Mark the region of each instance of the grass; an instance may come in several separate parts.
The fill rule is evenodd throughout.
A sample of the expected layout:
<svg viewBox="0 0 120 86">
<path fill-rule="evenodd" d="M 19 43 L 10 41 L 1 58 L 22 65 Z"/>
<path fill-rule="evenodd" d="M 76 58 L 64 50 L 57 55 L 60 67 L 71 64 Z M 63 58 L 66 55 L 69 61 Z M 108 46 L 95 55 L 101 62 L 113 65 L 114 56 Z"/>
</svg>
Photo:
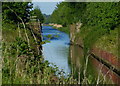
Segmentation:
<svg viewBox="0 0 120 86">
<path fill-rule="evenodd" d="M 90 71 L 89 70 L 87 76 L 85 76 L 83 71 L 85 70 L 84 67 L 80 69 L 80 71 L 77 69 L 72 65 L 76 71 L 72 71 L 75 73 L 73 73 L 66 78 L 62 75 L 64 75 L 64 72 L 58 69 L 56 66 L 54 67 L 49 66 L 50 63 L 47 60 L 46 62 L 42 56 L 43 55 L 39 55 L 35 52 L 37 52 L 36 46 L 37 47 L 36 43 L 33 36 L 32 35 L 30 30 L 28 29 L 27 28 L 27 33 L 29 37 L 30 41 L 30 46 L 28 46 L 28 42 L 25 35 L 24 29 L 23 29 L 11 24 L 5 24 L 3 28 L 3 38 L 2 47 L 3 61 L 2 78 L 2 84 L 95 84 L 97 83 L 97 79 L 94 79 L 94 78 L 89 72 L 93 73 Z M 99 79 L 98 82 L 102 84 L 108 82 L 103 81 L 99 82 Z M 91 65 L 87 66 L 90 67 L 90 66 Z M 88 70 L 87 68 L 86 72 Z M 113 34 L 115 34 L 114 32 Z M 57 71 L 57 75 L 56 73 Z M 84 33 L 83 34 L 84 36 Z M 59 76 L 61 77 L 58 77 Z"/>
<path fill-rule="evenodd" d="M 114 30 L 110 31 L 110 34 L 102 36 L 96 43 L 96 45 L 95 43 L 96 47 L 101 48 L 104 50 L 109 52 L 115 55 L 116 56 L 118 56 L 118 28 L 117 28 Z"/>
<path fill-rule="evenodd" d="M 77 43 L 81 45 L 81 43 L 83 47 L 84 45 L 84 57 L 86 61 L 88 59 L 86 59 L 89 54 L 86 54 L 90 51 L 89 50 L 95 47 L 99 48 L 115 55 L 116 56 L 118 56 L 118 28 L 120 27 L 116 27 L 114 30 L 110 30 L 110 32 L 108 32 L 104 29 L 100 30 L 102 29 L 96 27 L 84 25 L 84 27 L 83 25 L 80 29 L 80 32 L 78 33 L 74 33 L 75 39 L 74 43 Z M 88 68 L 87 71 L 87 76 L 85 77 L 83 76 L 83 80 L 82 81 L 83 83 L 85 78 L 86 78 L 87 81 L 93 84 L 94 83 L 96 84 L 98 82 L 102 84 L 107 83 L 105 84 L 113 83 L 112 80 L 110 81 L 109 82 L 110 78 L 108 81 L 108 78 L 103 79 L 104 76 L 107 76 L 101 73 L 95 76 L 92 75 L 95 75 L 91 73 L 95 72 L 91 70 L 94 68 L 90 68 L 95 65 L 89 63 L 91 63 L 92 60 L 89 60 L 87 64 L 90 64 L 87 67 Z M 78 67 L 75 65 L 73 65 L 75 71 L 76 70 L 77 72 L 78 73 Z M 79 58 L 80 58 L 81 61 L 82 60 L 80 56 L 76 58 L 75 56 L 75 58 L 73 57 L 71 57 L 75 60 Z M 80 51 L 77 50 L 77 51 L 74 52 L 74 49 L 73 50 L 74 53 L 72 53 L 72 55 L 77 52 L 78 51 L 80 54 Z M 86 69 L 82 68 L 84 69 L 80 69 L 84 71 Z M 86 67 L 85 66 L 85 65 L 82 64 L 82 66 Z M 95 77 L 99 77 L 98 79 Z M 82 43 L 79 42 L 83 41 L 82 42 Z M 74 62 L 77 62 L 78 60 L 76 61 Z M 71 64 L 73 62 L 72 60 Z M 81 74 L 83 75 L 84 75 L 85 74 Z M 75 55 L 77 55 L 76 53 Z M 73 63 L 75 64 L 77 63 Z M 78 75 L 80 74 L 76 74 Z"/>
<path fill-rule="evenodd" d="M 35 47 L 36 46 L 32 46 L 36 44 L 33 37 L 29 34 L 31 33 L 27 28 L 27 33 L 30 39 L 30 46 L 29 48 L 28 43 L 25 37 L 25 34 L 23 29 L 21 28 L 18 30 L 17 26 L 13 31 L 12 27 L 14 27 L 15 26 L 11 24 L 11 28 L 6 24 L 6 27 L 3 27 L 3 41 L 2 45 L 3 57 L 3 61 L 2 78 L 2 84 L 70 84 L 68 83 L 74 84 L 78 82 L 70 76 L 71 77 L 66 78 L 63 76 L 63 72 L 57 69 L 57 67 L 52 67 L 48 66 L 49 64 L 49 62 L 44 60 L 42 56 L 43 55 L 37 55 L 35 52 L 37 51 L 31 47 Z M 56 74 L 56 72 L 59 72 L 57 76 Z M 59 74 L 60 77 L 58 77 Z"/>
<path fill-rule="evenodd" d="M 82 26 L 80 30 L 81 30 L 80 33 L 77 33 L 76 36 L 75 40 L 79 40 L 77 39 L 81 38 L 83 42 L 87 43 L 87 42 L 92 44 L 88 45 L 93 47 L 94 46 L 101 49 L 109 52 L 110 53 L 115 54 L 113 55 L 118 56 L 118 28 L 120 27 L 116 27 L 115 30 L 112 30 L 108 33 L 106 33 L 103 29 L 103 33 L 105 33 L 105 35 L 99 36 L 97 35 L 99 35 L 101 31 L 96 32 L 94 31 L 90 31 L 93 30 L 95 28 L 100 29 L 96 27 L 94 27 Z M 96 41 L 94 41 L 95 37 L 96 39 Z M 92 27 L 93 29 L 91 29 Z M 92 42 L 93 41 L 93 44 Z"/>
</svg>

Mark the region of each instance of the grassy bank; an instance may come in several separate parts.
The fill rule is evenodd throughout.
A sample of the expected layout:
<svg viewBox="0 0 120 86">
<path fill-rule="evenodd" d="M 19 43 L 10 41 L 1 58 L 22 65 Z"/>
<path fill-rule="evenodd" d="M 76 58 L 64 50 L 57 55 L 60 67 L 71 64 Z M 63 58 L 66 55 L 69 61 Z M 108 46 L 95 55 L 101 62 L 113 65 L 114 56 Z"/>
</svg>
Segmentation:
<svg viewBox="0 0 120 86">
<path fill-rule="evenodd" d="M 100 29 L 96 27 L 92 27 L 84 26 L 80 28 L 80 32 L 76 34 L 76 40 L 80 39 L 79 38 L 79 37 L 83 40 L 84 44 L 85 45 L 90 48 L 96 47 L 109 52 L 110 53 L 115 54 L 113 55 L 118 56 L 118 30 L 119 26 L 117 27 L 113 30 L 107 31 L 106 29 L 100 30 Z"/>
<path fill-rule="evenodd" d="M 22 27 L 23 26 L 18 27 L 17 25 L 9 24 L 5 24 L 4 22 L 3 27 L 3 41 L 2 45 L 3 57 L 3 61 L 2 78 L 2 83 L 5 84 L 79 84 L 77 83 L 86 84 L 95 84 L 97 80 L 91 79 L 93 78 L 92 76 L 88 74 L 90 76 L 88 77 L 83 77 L 83 75 L 82 71 L 84 71 L 84 69 L 80 69 L 82 70 L 79 72 L 81 77 L 78 79 L 73 78 L 73 75 L 71 75 L 66 78 L 62 75 L 64 75 L 64 72 L 59 70 L 58 69 L 56 66 L 52 67 L 49 66 L 50 63 L 47 60 L 46 62 L 42 56 L 43 55 L 38 55 L 37 50 L 37 46 L 32 33 L 31 33 L 30 29 L 27 28 L 26 31 L 29 38 L 29 43 L 26 36 L 25 31 Z M 112 41 L 113 40 L 115 40 L 117 35 L 116 36 L 117 29 L 110 33 L 111 35 L 107 38 L 113 37 Z M 86 27 L 82 27 L 81 33 L 75 35 L 81 36 L 84 39 L 86 35 L 87 34 L 84 34 L 87 32 L 82 29 Z M 103 82 L 99 82 L 102 84 L 103 84 Z M 77 72 L 78 74 L 78 69 Z M 103 40 L 102 42 L 104 42 Z M 56 73 L 57 71 L 57 75 Z M 112 36 L 113 35 L 115 36 Z M 59 76 L 61 77 L 58 77 Z"/>
<path fill-rule="evenodd" d="M 70 32 L 74 35 L 72 37 L 74 38 L 75 36 L 74 44 L 82 45 L 84 48 L 83 47 L 83 52 L 81 55 L 81 49 L 80 51 L 79 46 L 74 46 L 73 44 L 73 48 L 71 45 L 71 49 L 72 53 L 71 56 L 73 56 L 69 59 L 71 59 L 71 64 L 75 64 L 73 66 L 73 68 L 75 71 L 78 77 L 79 73 L 78 72 L 78 68 L 81 68 L 81 64 L 80 66 L 78 65 L 82 63 L 81 61 L 85 62 L 82 60 L 82 56 L 81 56 L 83 53 L 83 59 L 84 57 L 88 65 L 87 66 L 88 69 L 85 71 L 89 72 L 87 73 L 88 76 L 86 78 L 92 82 L 90 83 L 94 83 L 94 81 L 100 81 L 95 78 L 99 76 L 97 75 L 96 76 L 96 77 L 92 75 L 93 73 L 92 69 L 96 68 L 95 67 L 93 63 L 95 62 L 91 62 L 94 60 L 90 60 L 93 58 L 91 57 L 90 56 L 88 62 L 87 62 L 86 57 L 87 59 L 89 55 L 90 54 L 88 53 L 92 51 L 92 49 L 99 49 L 98 51 L 96 50 L 96 53 L 94 50 L 96 56 L 99 55 L 99 58 L 104 59 L 104 61 L 108 62 L 112 65 L 113 65 L 112 62 L 113 61 L 116 59 L 119 61 L 118 50 L 118 42 L 119 44 L 118 39 L 119 35 L 118 31 L 119 26 L 115 27 L 114 30 L 108 30 L 103 28 L 99 28 L 94 26 L 82 25 L 83 26 L 78 29 L 80 29 L 78 33 L 75 28 L 76 27 L 71 27 L 71 29 L 74 30 Z M 101 82 L 102 84 L 107 83 L 107 84 L 112 83 L 114 83 L 118 84 L 118 82 L 112 82 L 114 80 L 112 79 L 110 80 L 112 81 L 108 83 L 109 80 L 108 75 L 105 81 L 107 82 Z M 107 59 L 109 61 L 106 61 L 106 59 L 103 58 L 109 58 Z M 84 69 L 80 69 L 82 70 L 81 72 L 81 74 L 83 70 L 84 72 Z M 116 68 L 118 68 L 118 71 L 119 69 L 118 65 Z M 90 77 L 91 75 L 91 79 L 89 79 L 89 75 Z M 89 63 L 92 63 L 91 66 Z M 99 68 L 98 71 L 101 71 Z M 99 79 L 102 80 L 102 77 Z M 86 66 L 84 65 L 82 64 L 82 66 Z M 109 60 L 108 59 L 111 59 L 111 61 Z M 110 71 L 113 69 L 108 70 Z M 117 61 L 114 62 L 117 63 Z M 97 74 L 97 72 L 94 73 L 94 74 L 96 73 Z M 88 71 L 92 71 L 90 72 Z M 104 74 L 103 76 L 105 76 Z M 102 51 L 99 51 L 100 50 Z"/>
<path fill-rule="evenodd" d="M 2 78 L 2 84 L 73 84 L 78 82 L 70 76 L 68 78 L 64 78 L 63 73 L 64 75 L 64 72 L 59 70 L 58 69 L 56 66 L 54 68 L 49 66 L 49 62 L 44 60 L 42 56 L 43 55 L 38 55 L 38 54 L 34 52 L 36 52 L 35 45 L 36 47 L 36 43 L 29 29 L 26 29 L 27 34 L 29 38 L 29 43 L 27 40 L 24 29 L 22 28 L 18 28 L 17 26 L 10 24 L 5 24 L 4 22 L 3 27 L 3 41 L 2 45 L 3 57 L 3 61 Z M 57 72 L 58 74 L 55 73 Z M 58 77 L 59 76 L 61 77 Z"/>
</svg>

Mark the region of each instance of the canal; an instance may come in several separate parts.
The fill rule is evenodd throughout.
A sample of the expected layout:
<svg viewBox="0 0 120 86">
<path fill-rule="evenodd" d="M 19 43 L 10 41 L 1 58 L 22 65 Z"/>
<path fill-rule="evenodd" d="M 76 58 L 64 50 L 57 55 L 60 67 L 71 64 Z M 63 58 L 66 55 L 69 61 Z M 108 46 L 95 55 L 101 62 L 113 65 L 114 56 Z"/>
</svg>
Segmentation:
<svg viewBox="0 0 120 86">
<path fill-rule="evenodd" d="M 49 62 L 54 64 L 60 69 L 58 70 L 63 70 L 66 74 L 70 74 L 71 70 L 69 64 L 68 65 L 69 50 L 69 41 L 70 43 L 69 35 L 56 29 L 54 29 L 50 26 L 43 26 L 42 29 L 42 33 L 43 41 L 50 41 L 42 45 L 43 49 L 43 55 L 44 59 L 49 61 Z"/>
</svg>

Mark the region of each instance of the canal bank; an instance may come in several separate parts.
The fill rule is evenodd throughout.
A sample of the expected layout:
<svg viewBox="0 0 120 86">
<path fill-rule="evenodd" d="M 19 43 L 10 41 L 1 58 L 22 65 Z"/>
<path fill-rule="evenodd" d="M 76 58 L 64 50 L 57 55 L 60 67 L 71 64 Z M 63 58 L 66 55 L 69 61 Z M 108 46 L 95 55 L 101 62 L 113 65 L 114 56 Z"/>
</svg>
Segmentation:
<svg viewBox="0 0 120 86">
<path fill-rule="evenodd" d="M 78 23 L 77 24 L 71 25 L 69 29 L 70 29 L 70 41 L 69 52 L 68 50 L 69 54 L 68 59 L 65 60 L 67 60 L 70 67 L 71 73 L 76 80 L 77 78 L 78 83 L 93 83 L 91 84 L 102 83 L 112 84 L 116 83 L 119 84 L 119 66 L 118 60 L 114 59 L 111 58 L 115 57 L 115 56 L 103 50 L 97 48 L 93 48 L 90 52 L 90 54 L 85 59 L 84 52 L 84 44 L 81 37 L 78 37 L 79 32 L 81 31 L 80 29 L 82 24 Z M 48 35 L 52 38 L 50 43 L 43 45 L 44 49 L 44 52 L 49 48 L 49 51 L 46 51 L 47 52 L 49 52 L 49 54 L 47 53 L 46 56 L 50 58 L 46 58 L 46 60 L 47 60 L 54 63 L 58 63 L 57 60 L 61 61 L 58 59 L 53 58 L 54 54 L 56 51 L 60 53 L 59 50 L 61 46 L 59 44 L 60 41 L 58 41 L 59 35 L 58 35 L 59 33 L 56 34 L 56 29 L 53 30 L 53 29 L 54 28 L 48 26 L 43 28 L 47 28 L 43 30 L 44 39 L 42 40 L 49 39 L 44 35 Z M 55 47 L 51 45 L 59 46 L 59 49 L 55 48 L 56 50 L 52 49 Z M 55 56 L 55 57 L 58 56 L 59 59 L 60 58 L 59 55 L 65 57 L 63 56 L 65 56 L 65 53 L 61 53 L 64 54 L 64 55 L 60 55 L 60 54 Z M 55 65 L 59 66 L 62 64 L 57 64 Z M 54 41 L 56 41 L 57 39 L 58 43 Z M 65 50 L 61 50 L 64 52 L 65 52 Z M 50 34 L 51 34 L 53 35 L 50 36 Z M 44 34 L 45 31 L 46 34 Z M 62 63 L 62 62 L 63 61 L 59 62 Z M 66 69 L 63 70 L 66 71 Z M 64 42 L 63 39 L 62 41 Z M 61 42 L 60 44 L 62 44 Z M 49 47 L 47 47 L 48 45 Z M 117 69 L 117 73 L 116 71 Z M 54 32 L 51 32 L 52 31 Z M 64 39 L 64 36 L 63 37 Z M 45 56 L 45 53 L 44 54 Z M 55 60 L 57 61 L 54 61 Z M 65 67 L 65 64 L 64 65 Z"/>
<path fill-rule="evenodd" d="M 86 45 L 85 41 L 86 39 L 84 39 L 86 35 L 86 38 L 88 33 L 85 33 L 85 31 L 83 31 L 84 27 L 81 23 L 76 23 L 78 24 L 74 24 L 70 25 L 70 42 L 71 40 L 70 54 L 71 64 L 72 64 L 75 71 L 75 67 L 77 71 L 78 71 L 77 69 L 80 68 L 80 70 L 84 70 L 82 76 L 83 74 L 83 78 L 87 78 L 86 77 L 90 78 L 90 77 L 95 79 L 92 80 L 97 82 L 95 83 L 97 83 L 101 82 L 100 83 L 104 82 L 109 83 L 114 83 L 119 84 L 120 80 L 120 73 L 119 69 L 120 65 L 119 62 L 120 64 L 119 60 L 120 61 L 118 57 L 108 51 L 104 50 L 105 47 L 108 48 L 109 46 L 104 46 L 104 48 L 97 44 L 101 44 L 106 40 L 99 41 L 98 39 L 99 43 L 98 42 L 94 43 L 87 54 L 87 57 L 85 51 Z M 80 75 L 81 71 L 76 74 L 77 78 L 79 78 L 78 76 Z M 87 42 L 86 40 L 86 42 L 92 43 L 92 38 L 90 41 L 89 38 Z M 79 35 L 82 34 L 83 34 L 83 36 Z M 81 56 L 81 52 L 83 52 L 82 54 Z M 110 40 L 105 39 L 108 41 Z M 106 45 L 106 43 L 103 44 Z M 111 40 L 113 40 L 112 38 Z"/>
</svg>

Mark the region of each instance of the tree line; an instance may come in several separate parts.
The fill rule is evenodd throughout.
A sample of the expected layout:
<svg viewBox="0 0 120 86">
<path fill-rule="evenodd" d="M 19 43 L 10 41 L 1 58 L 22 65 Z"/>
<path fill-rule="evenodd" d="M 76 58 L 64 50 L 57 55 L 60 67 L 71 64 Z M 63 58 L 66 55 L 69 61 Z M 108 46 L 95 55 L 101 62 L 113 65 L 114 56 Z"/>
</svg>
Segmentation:
<svg viewBox="0 0 120 86">
<path fill-rule="evenodd" d="M 90 26 L 98 26 L 100 28 L 108 28 L 112 30 L 120 23 L 119 18 L 120 15 L 118 11 L 120 6 L 118 2 L 64 2 L 57 4 L 57 8 L 56 8 L 51 16 L 50 22 L 62 24 L 64 26 L 66 26 L 73 23 L 80 22 L 84 24 L 86 24 Z"/>
<path fill-rule="evenodd" d="M 33 8 L 33 3 L 31 2 L 3 2 L 2 5 L 2 16 L 3 16 L 2 20 L 5 22 L 9 22 L 10 24 L 10 22 L 15 23 L 21 22 L 20 17 L 22 19 L 24 23 L 29 22 L 30 21 L 30 17 L 32 16 L 36 16 L 36 19 L 39 20 L 41 21 L 39 22 L 43 22 L 44 20 L 43 14 L 41 12 L 40 8 L 38 7 Z"/>
<path fill-rule="evenodd" d="M 67 27 L 71 25 L 71 24 L 75 24 L 79 22 L 82 23 L 82 27 L 79 29 L 81 29 L 79 33 L 78 32 L 79 37 L 77 37 L 77 38 L 81 37 L 79 36 L 84 33 L 84 36 L 82 37 L 84 46 L 84 54 L 86 58 L 87 53 L 92 47 L 97 40 L 103 36 L 106 35 L 110 34 L 110 32 L 114 30 L 118 27 L 120 26 L 120 11 L 119 13 L 120 6 L 120 2 L 60 2 L 62 3 L 58 3 L 56 8 L 50 17 L 50 21 L 51 23 L 55 23 L 63 25 L 65 27 Z"/>
</svg>

